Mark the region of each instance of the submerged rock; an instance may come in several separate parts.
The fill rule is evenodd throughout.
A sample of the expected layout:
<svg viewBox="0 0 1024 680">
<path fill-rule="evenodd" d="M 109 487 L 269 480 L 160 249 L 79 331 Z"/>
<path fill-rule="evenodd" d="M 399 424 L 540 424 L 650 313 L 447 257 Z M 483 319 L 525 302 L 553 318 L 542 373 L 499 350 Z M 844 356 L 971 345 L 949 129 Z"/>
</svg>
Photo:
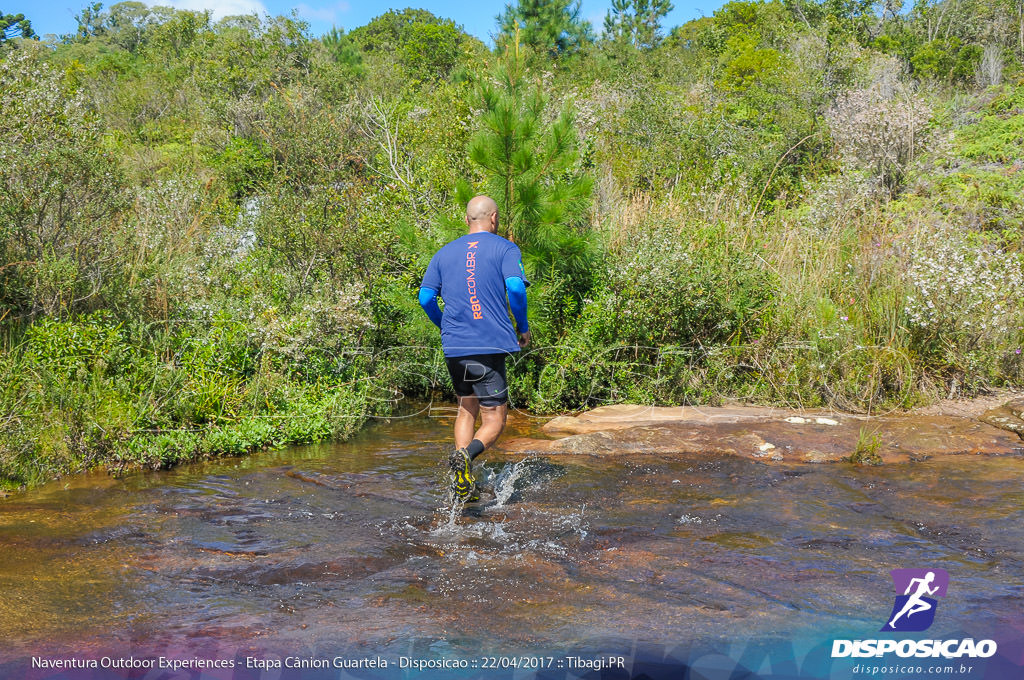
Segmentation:
<svg viewBox="0 0 1024 680">
<path fill-rule="evenodd" d="M 529 452 L 547 455 L 588 455 L 607 456 L 649 454 L 665 456 L 676 454 L 735 455 L 773 463 L 821 463 L 847 460 L 858 451 L 882 462 L 905 462 L 953 455 L 1024 456 L 1024 443 L 1006 427 L 965 417 L 910 414 L 874 417 L 830 413 L 796 412 L 771 408 L 745 407 L 655 407 L 625 405 L 601 407 L 574 417 L 563 416 L 553 419 L 542 428 L 546 434 L 567 436 L 551 440 L 522 438 L 505 442 L 504 449 L 518 453 Z M 1011 406 L 1007 405 L 1005 418 L 1016 417 Z"/>
</svg>

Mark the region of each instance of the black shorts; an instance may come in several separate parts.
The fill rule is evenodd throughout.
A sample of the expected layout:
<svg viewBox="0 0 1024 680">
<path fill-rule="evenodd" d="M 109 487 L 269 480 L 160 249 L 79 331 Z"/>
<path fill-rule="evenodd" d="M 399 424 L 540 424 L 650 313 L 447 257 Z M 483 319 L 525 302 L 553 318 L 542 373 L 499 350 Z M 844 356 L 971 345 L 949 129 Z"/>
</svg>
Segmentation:
<svg viewBox="0 0 1024 680">
<path fill-rule="evenodd" d="M 455 357 L 446 357 L 445 359 L 455 392 L 459 397 L 476 396 L 482 406 L 498 406 L 508 402 L 505 360 L 507 355 L 503 353 L 494 354 L 483 354 Z"/>
</svg>

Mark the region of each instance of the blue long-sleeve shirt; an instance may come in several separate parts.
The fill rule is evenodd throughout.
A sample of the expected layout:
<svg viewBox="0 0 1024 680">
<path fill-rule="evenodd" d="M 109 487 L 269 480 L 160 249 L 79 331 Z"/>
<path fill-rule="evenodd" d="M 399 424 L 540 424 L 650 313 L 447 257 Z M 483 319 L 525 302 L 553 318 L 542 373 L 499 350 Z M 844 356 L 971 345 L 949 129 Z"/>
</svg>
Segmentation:
<svg viewBox="0 0 1024 680">
<path fill-rule="evenodd" d="M 529 326 L 527 316 L 527 294 L 525 281 L 519 277 L 507 277 L 505 281 L 509 307 L 516 322 L 517 332 L 521 334 L 529 331 Z"/>
<path fill-rule="evenodd" d="M 490 232 L 476 232 L 456 239 L 439 250 L 431 260 L 419 292 L 419 302 L 430 319 L 440 328 L 445 356 L 452 357 L 476 354 L 517 352 L 519 348 L 516 332 L 528 332 L 526 282 L 519 248 L 509 241 Z M 443 314 L 437 303 L 438 293 L 444 300 L 445 308 Z M 510 308 L 515 322 L 515 329 L 507 314 Z"/>
<path fill-rule="evenodd" d="M 424 287 L 419 288 L 419 303 L 431 321 L 439 328 L 441 327 L 443 316 L 438 304 L 437 299 L 438 292 L 432 288 Z"/>
<path fill-rule="evenodd" d="M 518 277 L 507 277 L 505 281 L 509 307 L 515 320 L 517 332 L 521 334 L 529 331 L 527 311 L 527 294 L 525 281 Z M 419 292 L 419 304 L 429 318 L 439 329 L 442 325 L 443 315 L 437 301 L 438 291 L 427 287 L 420 287 Z"/>
</svg>

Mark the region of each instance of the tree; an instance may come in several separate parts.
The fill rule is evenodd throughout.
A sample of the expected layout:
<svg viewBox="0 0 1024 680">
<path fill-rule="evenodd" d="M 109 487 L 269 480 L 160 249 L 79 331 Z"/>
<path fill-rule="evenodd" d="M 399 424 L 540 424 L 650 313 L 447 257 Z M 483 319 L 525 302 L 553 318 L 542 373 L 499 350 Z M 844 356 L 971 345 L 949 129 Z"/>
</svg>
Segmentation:
<svg viewBox="0 0 1024 680">
<path fill-rule="evenodd" d="M 16 35 L 20 35 L 23 38 L 29 39 L 38 37 L 32 29 L 30 21 L 21 13 L 14 15 L 0 13 L 0 44 L 2 44 Z"/>
<path fill-rule="evenodd" d="M 355 29 L 349 33 L 348 40 L 368 56 L 394 58 L 404 67 L 409 76 L 421 80 L 445 78 L 459 61 L 462 49 L 471 39 L 454 21 L 438 17 L 426 10 L 406 9 L 401 11 L 392 10 L 371 20 L 369 24 Z"/>
<path fill-rule="evenodd" d="M 537 52 L 557 56 L 576 52 L 584 45 L 593 40 L 593 32 L 590 23 L 581 19 L 581 0 L 519 0 L 516 5 L 507 5 L 504 13 L 498 17 L 501 30 L 499 42 L 524 44 Z"/>
<path fill-rule="evenodd" d="M 69 36 L 65 36 L 65 40 L 69 42 L 74 41 L 81 42 L 85 42 L 94 37 L 101 36 L 104 32 L 103 23 L 104 19 L 103 6 L 99 1 L 85 6 L 75 18 L 78 23 L 76 34 Z"/>
<path fill-rule="evenodd" d="M 469 142 L 469 157 L 484 173 L 484 191 L 498 202 L 504 235 L 519 244 L 532 274 L 542 276 L 559 272 L 568 279 L 578 282 L 588 279 L 589 242 L 583 227 L 590 201 L 592 181 L 580 168 L 572 110 L 566 106 L 552 122 L 545 122 L 546 99 L 539 83 L 530 83 L 520 50 L 515 45 L 489 76 L 478 83 L 475 97 L 483 106 L 480 131 Z M 472 190 L 464 185 L 460 190 L 460 198 L 468 200 Z"/>
<path fill-rule="evenodd" d="M 104 17 L 104 26 L 112 42 L 133 53 L 144 44 L 148 33 L 161 17 L 153 13 L 147 5 L 133 0 L 115 4 L 109 8 Z"/>
<path fill-rule="evenodd" d="M 604 20 L 604 38 L 615 44 L 623 45 L 632 43 L 632 0 L 612 0 L 612 4 Z"/>
<path fill-rule="evenodd" d="M 391 10 L 372 19 L 367 25 L 353 29 L 348 36 L 365 53 L 383 52 L 395 52 L 407 39 L 407 34 L 412 27 L 419 24 L 455 24 L 451 20 L 443 19 L 426 10 L 408 8 L 400 11 Z"/>
<path fill-rule="evenodd" d="M 328 33 L 321 37 L 321 41 L 336 62 L 346 67 L 352 72 L 358 75 L 363 74 L 362 55 L 358 48 L 344 30 L 333 27 Z"/>
<path fill-rule="evenodd" d="M 175 18 L 177 11 L 170 7 L 157 5 L 152 7 L 136 0 L 128 0 L 114 4 L 105 10 L 101 2 L 88 3 L 75 18 L 78 24 L 76 33 L 61 36 L 65 43 L 83 43 L 95 41 L 100 44 L 116 45 L 136 55 L 146 46 L 154 33 L 159 27 Z"/>
<path fill-rule="evenodd" d="M 669 0 L 612 0 L 612 6 L 605 18 L 604 26 L 605 38 L 620 44 L 629 44 L 638 48 L 654 48 L 661 42 L 661 20 L 674 8 Z"/>
<path fill-rule="evenodd" d="M 458 61 L 460 47 L 462 40 L 462 32 L 455 28 L 453 21 L 439 24 L 418 23 L 411 25 L 407 33 L 407 38 L 400 52 L 401 60 L 411 74 L 422 79 L 446 77 Z"/>
</svg>

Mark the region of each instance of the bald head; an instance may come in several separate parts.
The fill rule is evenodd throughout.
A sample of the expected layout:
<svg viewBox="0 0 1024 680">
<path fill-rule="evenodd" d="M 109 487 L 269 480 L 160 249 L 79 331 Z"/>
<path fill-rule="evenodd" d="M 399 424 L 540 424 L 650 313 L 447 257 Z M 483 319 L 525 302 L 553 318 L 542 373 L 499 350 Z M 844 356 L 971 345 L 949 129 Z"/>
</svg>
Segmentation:
<svg viewBox="0 0 1024 680">
<path fill-rule="evenodd" d="M 485 231 L 496 232 L 498 223 L 498 208 L 496 202 L 488 196 L 480 195 L 471 199 L 467 205 L 466 214 L 466 223 L 471 233 L 475 231 Z"/>
</svg>

